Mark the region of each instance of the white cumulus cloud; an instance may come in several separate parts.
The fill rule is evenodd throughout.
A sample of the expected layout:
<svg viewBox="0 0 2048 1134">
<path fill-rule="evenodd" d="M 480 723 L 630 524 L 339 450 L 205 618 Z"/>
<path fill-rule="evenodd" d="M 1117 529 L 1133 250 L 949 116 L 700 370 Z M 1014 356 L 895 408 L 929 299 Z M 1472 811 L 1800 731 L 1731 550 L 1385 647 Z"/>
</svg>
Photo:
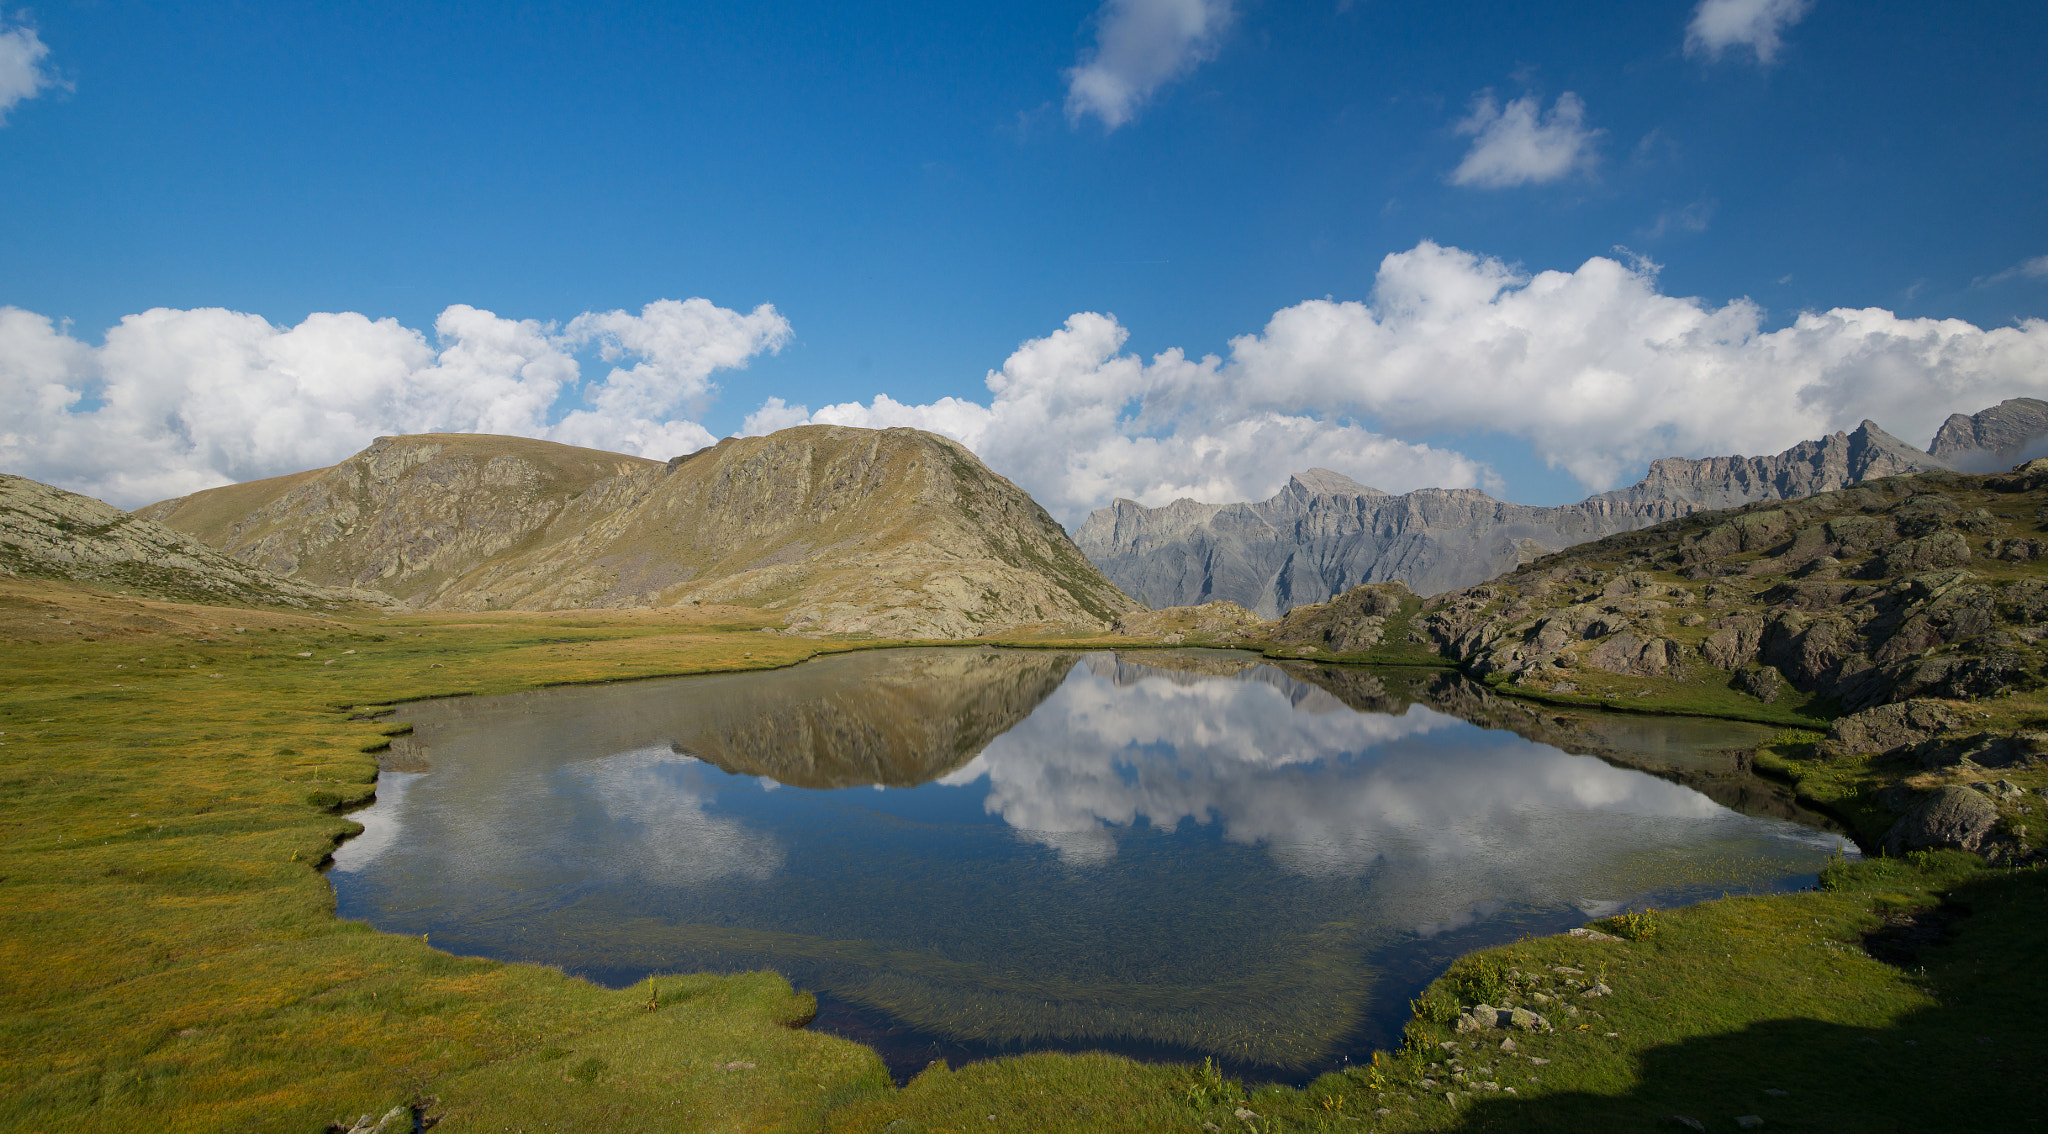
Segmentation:
<svg viewBox="0 0 2048 1134">
<path fill-rule="evenodd" d="M 1158 506 L 1184 496 L 1210 501 L 1264 498 L 1284 484 L 1289 474 L 1314 466 L 1330 467 L 1392 492 L 1432 485 L 1473 486 L 1487 473 L 1483 466 L 1457 453 L 1383 437 L 1354 423 L 1262 401 L 1214 355 L 1193 362 L 1174 349 L 1145 360 L 1121 350 L 1129 332 L 1111 316 L 1091 312 L 1072 315 L 1060 330 L 1021 345 L 987 380 L 988 405 L 953 397 L 911 406 L 879 394 L 869 402 L 829 405 L 813 412 L 775 402 L 747 422 L 750 433 L 807 422 L 873 428 L 904 426 L 935 431 L 960 441 L 1070 524 L 1119 496 Z"/>
<path fill-rule="evenodd" d="M 1687 29 L 1685 43 L 1687 53 L 1717 59 L 1732 48 L 1747 47 L 1761 65 L 1773 63 L 1783 45 L 1782 33 L 1805 17 L 1812 8 L 1813 0 L 1700 0 Z"/>
<path fill-rule="evenodd" d="M 1595 146 L 1603 131 L 1588 128 L 1585 123 L 1586 104 L 1576 94 L 1564 91 L 1546 114 L 1537 98 L 1529 95 L 1501 105 L 1491 92 L 1481 92 L 1472 102 L 1470 114 L 1456 125 L 1457 132 L 1473 136 L 1473 144 L 1451 175 L 1453 184 L 1499 188 L 1556 181 L 1591 167 L 1597 158 Z"/>
<path fill-rule="evenodd" d="M 1721 304 L 1661 293 L 1654 264 L 1594 257 L 1573 271 L 1523 272 L 1496 259 L 1427 242 L 1383 260 L 1369 301 L 1312 300 L 1278 311 L 1260 332 L 1232 339 L 1227 359 L 1165 351 L 1147 361 L 1122 350 L 1128 331 L 1107 314 L 1077 313 L 1059 330 L 1024 344 L 987 378 L 988 402 L 954 398 L 910 406 L 883 396 L 806 411 L 778 402 L 765 407 L 752 432 L 808 421 L 863 426 L 915 426 L 954 436 L 1070 523 L 1119 495 L 1157 506 L 1183 496 L 1209 501 L 1260 499 L 1278 489 L 1290 472 L 1321 465 L 1395 492 L 1423 486 L 1492 486 L 1487 468 L 1461 454 L 1404 439 L 1491 432 L 1524 439 L 1541 458 L 1598 492 L 1657 457 L 1772 453 L 1870 418 L 1908 441 L 1923 445 L 1950 412 L 1976 410 L 2018 395 L 2048 396 L 2048 320 L 1986 330 L 1960 320 L 1904 319 L 1878 308 L 1806 312 L 1781 330 L 1765 331 L 1765 311 L 1745 298 Z"/>
<path fill-rule="evenodd" d="M 1097 42 L 1065 75 L 1069 85 L 1065 111 L 1073 123 L 1092 113 L 1111 131 L 1127 123 L 1158 89 L 1214 56 L 1219 38 L 1233 17 L 1231 0 L 1107 0 L 1096 14 Z"/>
<path fill-rule="evenodd" d="M 44 66 L 50 50 L 34 29 L 23 26 L 9 27 L 0 22 L 0 125 L 4 125 L 8 112 L 19 103 L 62 83 Z"/>
<path fill-rule="evenodd" d="M 292 328 L 275 326 L 258 316 L 219 309 L 156 309 L 123 318 L 97 348 L 80 342 L 42 316 L 15 308 L 0 309 L 0 468 L 130 507 L 211 486 L 324 466 L 358 451 L 376 435 L 438 431 L 514 434 L 664 458 L 712 443 L 711 434 L 685 416 L 715 389 L 709 377 L 786 343 L 790 325 L 771 305 L 743 314 L 693 299 L 650 303 L 638 315 L 621 311 L 577 316 L 564 329 L 455 304 L 436 318 L 433 339 L 392 319 L 373 320 L 357 313 L 317 313 Z M 633 363 L 585 384 L 573 351 L 595 342 L 607 360 Z M 581 382 L 582 404 L 555 421 L 558 400 L 574 395 Z"/>
</svg>

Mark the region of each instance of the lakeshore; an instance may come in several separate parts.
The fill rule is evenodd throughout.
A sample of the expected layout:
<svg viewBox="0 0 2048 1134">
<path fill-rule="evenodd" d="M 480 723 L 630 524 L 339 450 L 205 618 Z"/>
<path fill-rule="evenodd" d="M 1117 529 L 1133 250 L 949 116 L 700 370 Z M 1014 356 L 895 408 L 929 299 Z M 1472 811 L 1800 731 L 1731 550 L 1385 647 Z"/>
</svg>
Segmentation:
<svg viewBox="0 0 2048 1134">
<path fill-rule="evenodd" d="M 1336 1129 L 1597 1128 L 1683 1114 L 1716 1130 L 1755 1114 L 1779 1129 L 1917 1129 L 1965 1104 L 2009 1119 L 2039 1041 L 2025 1031 L 2041 984 L 2024 969 L 2044 926 L 2040 869 L 1989 869 L 1959 852 L 1840 866 L 1822 893 L 1732 899 L 1656 914 L 1652 934 L 1634 942 L 1545 937 L 1468 957 L 1425 993 L 1404 1049 L 1302 1089 L 1244 1088 L 1196 1069 L 1092 1055 L 1042 1055 L 931 1069 L 900 1090 L 867 1048 L 803 1030 L 812 1002 L 775 975 L 667 976 L 614 992 L 542 968 L 449 957 L 425 942 L 334 919 L 332 894 L 316 867 L 356 826 L 344 812 L 371 799 L 388 726 L 362 710 L 400 701 L 665 675 L 769 668 L 875 642 L 828 643 L 760 632 L 763 620 L 741 609 L 550 615 L 389 615 L 367 609 L 327 617 L 162 603 L 61 585 L 8 582 L 0 609 L 7 814 L 0 894 L 5 894 L 10 1050 L 5 1124 L 14 1129 L 321 1129 L 331 1121 L 410 1107 L 455 1129 L 1046 1130 Z M 1581 1010 L 1545 1014 L 1555 1031 L 1455 1032 L 1457 1009 L 1514 1000 L 1543 1014 L 1539 994 Z M 1817 802 L 1830 802 L 1797 739 L 1764 758 Z M 1828 769 L 1848 815 L 1886 770 Z M 2025 715 L 2024 698 L 2005 698 L 1999 711 Z"/>
</svg>

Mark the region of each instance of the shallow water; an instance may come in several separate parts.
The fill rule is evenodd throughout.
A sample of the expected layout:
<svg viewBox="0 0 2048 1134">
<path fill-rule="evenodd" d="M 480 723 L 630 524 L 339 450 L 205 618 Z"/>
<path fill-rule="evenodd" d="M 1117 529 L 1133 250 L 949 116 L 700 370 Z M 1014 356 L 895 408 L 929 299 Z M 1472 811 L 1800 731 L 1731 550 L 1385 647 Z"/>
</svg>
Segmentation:
<svg viewBox="0 0 2048 1134">
<path fill-rule="evenodd" d="M 772 967 L 821 999 L 818 1025 L 876 1045 L 900 1076 L 930 1061 L 1036 1049 L 1107 1049 L 1169 1059 L 1216 1055 L 1243 1075 L 1297 1081 L 1396 1040 L 1411 997 L 1457 953 L 1622 909 L 1805 886 L 1838 841 L 1733 772 L 1728 750 L 1754 745 L 1773 730 L 1705 722 L 1533 713 L 1448 675 L 1341 670 L 1214 652 L 1064 653 L 943 648 L 861 652 L 768 673 L 698 677 L 417 704 L 403 710 L 429 774 L 385 773 L 362 835 L 339 848 L 331 875 L 342 915 L 431 939 L 454 953 L 546 962 L 618 986 L 655 972 Z M 1674 779 L 1692 779 L 1753 812 L 1745 815 Z"/>
</svg>

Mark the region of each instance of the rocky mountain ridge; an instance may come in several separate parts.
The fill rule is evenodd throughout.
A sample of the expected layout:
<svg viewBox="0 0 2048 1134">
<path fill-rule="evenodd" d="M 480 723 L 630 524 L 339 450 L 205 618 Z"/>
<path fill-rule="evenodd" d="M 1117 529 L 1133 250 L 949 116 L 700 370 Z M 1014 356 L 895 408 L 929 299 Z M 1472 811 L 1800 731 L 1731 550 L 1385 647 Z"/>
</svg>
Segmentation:
<svg viewBox="0 0 2048 1134">
<path fill-rule="evenodd" d="M 1231 600 L 1269 619 L 1301 605 L 1323 602 L 1361 584 L 1402 581 L 1422 595 L 1468 587 L 1563 547 L 1663 522 L 1703 509 L 1808 495 L 1880 477 L 1947 466 L 1866 420 L 1857 430 L 1803 443 L 1772 457 L 1671 458 L 1655 462 L 1639 484 L 1562 507 L 1535 507 L 1499 501 L 1476 489 L 1424 489 L 1393 496 L 1325 469 L 1298 475 L 1272 499 L 1255 503 L 1205 504 L 1185 499 L 1154 509 L 1123 499 L 1091 514 L 1074 536 L 1076 544 L 1124 591 L 1154 607 L 1176 607 Z"/>
<path fill-rule="evenodd" d="M 2031 398 L 2013 398 L 1973 415 L 1953 414 L 1944 423 L 1929 446 L 1929 452 L 1963 472 L 1992 472 L 2043 454 L 2041 442 L 2048 434 L 2048 401 Z"/>
<path fill-rule="evenodd" d="M 381 595 L 308 584 L 234 559 L 150 519 L 122 511 L 104 502 L 16 476 L 0 473 L 0 574 L 19 577 L 69 580 L 187 602 L 252 604 L 325 609 L 358 602 L 381 600 Z"/>
<path fill-rule="evenodd" d="M 1135 606 L 1084 558 L 1043 508 L 956 443 L 923 431 L 806 426 L 758 438 L 737 438 L 665 463 L 524 439 L 457 434 L 386 438 L 334 468 L 195 494 L 141 509 L 243 561 L 309 582 L 378 588 L 414 608 L 444 610 L 625 608 L 733 602 L 785 613 L 790 630 L 950 639 L 1027 625 L 1099 628 Z"/>
<path fill-rule="evenodd" d="M 1810 497 L 1701 513 L 1551 554 L 1485 584 L 1421 600 L 1393 584 L 1371 585 L 1240 634 L 1244 642 L 1284 654 L 1353 653 L 1378 647 L 1383 627 L 1426 638 L 1440 656 L 1499 690 L 1551 702 L 1768 719 L 1826 729 L 1811 759 L 1840 769 L 1867 768 L 1870 815 L 1859 834 L 1893 852 L 1950 846 L 1998 857 L 2028 858 L 2044 851 L 2023 820 L 2032 790 L 2048 795 L 2048 716 L 2038 712 L 2048 691 L 2048 462 L 2039 459 L 2001 476 L 1976 476 L 1940 471 L 1882 479 Z"/>
</svg>

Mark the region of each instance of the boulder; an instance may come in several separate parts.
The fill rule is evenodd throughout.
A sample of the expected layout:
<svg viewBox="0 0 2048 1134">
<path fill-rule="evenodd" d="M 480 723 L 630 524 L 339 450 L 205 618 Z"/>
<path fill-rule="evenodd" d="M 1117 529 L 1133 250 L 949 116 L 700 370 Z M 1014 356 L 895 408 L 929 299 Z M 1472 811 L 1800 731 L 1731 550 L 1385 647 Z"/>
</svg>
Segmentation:
<svg viewBox="0 0 2048 1134">
<path fill-rule="evenodd" d="M 1901 703 L 1880 706 L 1840 718 L 1833 723 L 1825 743 L 1835 751 L 1845 754 L 1893 755 L 1964 726 L 1964 720 L 1956 711 L 1939 702 L 1927 700 L 1909 700 Z"/>
<path fill-rule="evenodd" d="M 1553 1031 L 1552 1025 L 1540 1014 L 1525 1008 L 1497 1008 L 1483 1003 L 1464 1009 L 1455 1024 L 1455 1031 L 1462 1034 L 1495 1029 L 1510 1029 L 1537 1032 Z"/>
<path fill-rule="evenodd" d="M 1739 671 L 1733 680 L 1737 689 L 1767 704 L 1775 701 L 1784 692 L 1785 682 L 1782 676 L 1775 668 L 1764 666 Z"/>
<path fill-rule="evenodd" d="M 1587 652 L 1584 659 L 1586 664 L 1619 675 L 1644 677 L 1663 676 L 1680 661 L 1681 649 L 1676 642 L 1663 638 L 1644 640 L 1629 631 L 1614 635 Z"/>
<path fill-rule="evenodd" d="M 1925 795 L 1894 823 L 1883 839 L 1884 848 L 1890 854 L 1899 855 L 1912 850 L 1953 848 L 1976 852 L 1982 848 L 1999 819 L 1996 807 L 1985 794 L 1963 786 L 1947 785 Z"/>
</svg>

